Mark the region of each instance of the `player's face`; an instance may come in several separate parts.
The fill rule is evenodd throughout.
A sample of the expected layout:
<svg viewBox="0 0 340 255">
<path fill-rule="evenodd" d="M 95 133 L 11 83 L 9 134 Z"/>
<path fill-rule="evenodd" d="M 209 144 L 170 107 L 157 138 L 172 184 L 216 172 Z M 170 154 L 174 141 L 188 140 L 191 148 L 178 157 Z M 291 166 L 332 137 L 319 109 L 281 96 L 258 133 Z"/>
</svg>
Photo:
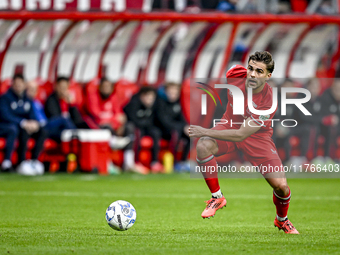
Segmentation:
<svg viewBox="0 0 340 255">
<path fill-rule="evenodd" d="M 155 93 L 153 92 L 147 92 L 149 93 L 142 94 L 140 98 L 141 101 L 143 105 L 147 108 L 151 108 L 153 105 L 155 101 L 156 97 Z"/>
<path fill-rule="evenodd" d="M 178 86 L 169 86 L 166 90 L 166 94 L 169 101 L 171 102 L 175 102 L 179 99 L 180 95 L 180 87 Z"/>
<path fill-rule="evenodd" d="M 105 80 L 107 81 L 105 81 L 100 85 L 99 89 L 100 93 L 106 97 L 108 97 L 112 94 L 113 90 L 113 84 L 109 81 Z"/>
<path fill-rule="evenodd" d="M 331 88 L 331 91 L 334 97 L 337 101 L 340 101 L 340 80 L 336 79 L 336 80 L 333 84 Z"/>
<path fill-rule="evenodd" d="M 247 88 L 251 88 L 253 89 L 255 93 L 261 91 L 266 81 L 271 77 L 271 73 L 268 72 L 266 68 L 266 64 L 261 62 L 253 61 L 255 60 L 250 60 L 248 64 L 247 71 L 246 89 Z"/>
<path fill-rule="evenodd" d="M 68 94 L 69 84 L 69 82 L 68 81 L 62 80 L 63 81 L 59 81 L 56 85 L 55 89 L 57 94 L 59 98 L 66 98 Z"/>
<path fill-rule="evenodd" d="M 38 90 L 38 85 L 32 81 L 27 83 L 26 93 L 29 98 L 34 99 L 36 97 Z"/>
<path fill-rule="evenodd" d="M 306 88 L 310 91 L 311 95 L 311 96 L 313 99 L 317 97 L 320 91 L 320 86 L 318 81 L 316 80 L 312 80 L 308 87 Z"/>
<path fill-rule="evenodd" d="M 26 86 L 24 80 L 20 78 L 15 78 L 17 79 L 14 79 L 12 84 L 12 88 L 15 93 L 16 94 L 20 96 L 24 93 Z"/>
</svg>

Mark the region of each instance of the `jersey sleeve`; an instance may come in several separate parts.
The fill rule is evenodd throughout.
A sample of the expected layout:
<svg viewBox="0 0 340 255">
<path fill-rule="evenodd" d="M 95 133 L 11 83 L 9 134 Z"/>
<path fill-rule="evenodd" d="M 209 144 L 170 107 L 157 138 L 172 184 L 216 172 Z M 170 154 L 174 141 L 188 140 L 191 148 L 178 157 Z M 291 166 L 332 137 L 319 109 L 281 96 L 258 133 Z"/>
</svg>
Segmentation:
<svg viewBox="0 0 340 255">
<path fill-rule="evenodd" d="M 245 78 L 246 76 L 246 70 L 247 72 L 246 68 L 240 65 L 234 65 L 227 71 L 226 76 L 226 78 Z"/>
</svg>

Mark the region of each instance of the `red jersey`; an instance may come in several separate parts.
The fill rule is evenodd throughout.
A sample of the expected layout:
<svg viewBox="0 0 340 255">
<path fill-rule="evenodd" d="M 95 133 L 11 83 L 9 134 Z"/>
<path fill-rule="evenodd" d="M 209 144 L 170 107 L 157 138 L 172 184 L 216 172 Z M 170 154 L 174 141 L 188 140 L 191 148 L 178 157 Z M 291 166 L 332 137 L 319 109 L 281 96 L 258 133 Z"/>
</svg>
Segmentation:
<svg viewBox="0 0 340 255">
<path fill-rule="evenodd" d="M 124 113 L 117 97 L 114 93 L 110 95 L 107 99 L 103 99 L 100 95 L 98 90 L 94 93 L 89 93 L 87 100 L 87 104 L 86 106 L 87 110 L 91 115 L 94 119 L 95 123 L 99 125 L 103 125 L 107 124 L 111 125 L 113 129 L 118 129 L 121 125 L 118 119 L 118 116 Z"/>
<path fill-rule="evenodd" d="M 231 129 L 239 129 L 244 121 L 249 117 L 261 127 L 258 131 L 249 137 L 259 137 L 267 136 L 271 137 L 273 133 L 272 127 L 272 123 L 271 119 L 274 117 L 277 107 L 273 113 L 266 115 L 258 115 L 251 113 L 248 107 L 247 91 L 246 90 L 245 83 L 247 75 L 247 70 L 243 66 L 237 65 L 228 70 L 226 76 L 228 84 L 236 86 L 243 91 L 244 99 L 244 107 L 245 111 L 243 115 L 233 115 L 233 95 L 229 89 L 228 96 L 228 103 L 226 111 L 222 118 L 227 120 L 228 122 L 226 125 Z M 272 107 L 273 99 L 273 93 L 272 89 L 270 85 L 266 83 L 262 91 L 256 94 L 253 94 L 252 101 L 253 107 L 257 110 L 267 110 Z M 250 125 L 254 125 L 254 123 L 250 123 Z"/>
</svg>

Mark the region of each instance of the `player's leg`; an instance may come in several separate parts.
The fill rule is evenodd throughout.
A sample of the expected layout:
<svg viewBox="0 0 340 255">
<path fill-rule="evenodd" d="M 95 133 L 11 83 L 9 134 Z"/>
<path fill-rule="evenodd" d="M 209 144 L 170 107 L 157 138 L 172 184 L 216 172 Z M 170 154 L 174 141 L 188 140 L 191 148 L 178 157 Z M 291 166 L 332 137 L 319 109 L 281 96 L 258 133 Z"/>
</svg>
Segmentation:
<svg viewBox="0 0 340 255">
<path fill-rule="evenodd" d="M 274 225 L 280 229 L 284 230 L 285 233 L 294 234 L 299 234 L 299 233 L 288 219 L 288 212 L 291 195 L 290 189 L 288 185 L 286 180 L 285 173 L 283 170 L 282 164 L 280 159 L 272 159 L 261 164 L 259 169 L 273 169 L 262 173 L 267 182 L 270 184 L 273 189 L 273 202 L 276 207 L 276 217 L 274 221 Z"/>
<path fill-rule="evenodd" d="M 218 146 L 216 140 L 207 137 L 203 137 L 199 139 L 196 147 L 197 155 L 196 159 L 198 164 L 205 179 L 207 185 L 213 196 L 218 198 L 222 197 L 218 180 L 217 163 L 214 155 L 218 152 Z"/>
<path fill-rule="evenodd" d="M 291 194 L 290 189 L 287 183 L 286 177 L 284 172 L 276 172 L 274 173 L 268 173 L 264 175 L 264 176 L 266 180 L 270 185 L 273 189 L 273 201 L 276 207 L 277 218 L 281 221 L 282 221 L 286 220 L 288 212 Z M 270 160 L 261 165 L 270 165 L 282 163 L 275 160 Z"/>
<path fill-rule="evenodd" d="M 154 126 L 151 126 L 151 127 L 140 129 L 141 135 L 141 137 L 146 135 L 151 137 L 153 141 L 153 145 L 151 149 L 152 154 L 151 167 L 151 172 L 156 173 L 162 172 L 164 171 L 164 167 L 163 166 L 159 161 L 160 141 L 162 136 L 162 132 L 161 131 L 158 127 Z"/>
<path fill-rule="evenodd" d="M 204 218 L 209 218 L 214 216 L 217 210 L 223 208 L 226 204 L 226 200 L 221 192 L 218 180 L 217 163 L 214 155 L 216 155 L 219 149 L 216 140 L 207 137 L 203 137 L 199 139 L 196 147 L 197 155 L 196 159 L 202 173 L 204 177 L 206 183 L 212 195 L 211 199 L 205 202 L 207 203 L 206 207 L 201 215 Z"/>
<path fill-rule="evenodd" d="M 30 137 L 26 130 L 20 128 L 19 134 L 18 137 L 19 143 L 17 151 L 18 153 L 18 163 L 19 165 L 24 161 L 26 160 L 27 142 Z"/>
<path fill-rule="evenodd" d="M 0 123 L 0 137 L 2 137 L 6 138 L 6 145 L 4 151 L 4 159 L 1 165 L 1 170 L 5 172 L 8 172 L 12 170 L 12 164 L 11 160 L 12 154 L 14 150 L 14 143 L 16 138 L 17 138 L 19 131 L 18 127 L 14 124 Z"/>
<path fill-rule="evenodd" d="M 203 137 L 199 139 L 196 147 L 197 155 L 197 162 L 200 167 L 202 173 L 204 177 L 206 183 L 213 197 L 210 200 L 206 201 L 207 205 L 201 216 L 204 218 L 209 218 L 214 215 L 216 211 L 226 205 L 226 200 L 223 195 L 221 191 L 218 179 L 217 163 L 215 157 L 217 155 L 221 155 L 233 152 L 236 148 L 235 144 L 232 142 L 217 140 L 207 137 Z M 218 125 L 212 129 L 226 129 L 222 125 Z"/>
</svg>

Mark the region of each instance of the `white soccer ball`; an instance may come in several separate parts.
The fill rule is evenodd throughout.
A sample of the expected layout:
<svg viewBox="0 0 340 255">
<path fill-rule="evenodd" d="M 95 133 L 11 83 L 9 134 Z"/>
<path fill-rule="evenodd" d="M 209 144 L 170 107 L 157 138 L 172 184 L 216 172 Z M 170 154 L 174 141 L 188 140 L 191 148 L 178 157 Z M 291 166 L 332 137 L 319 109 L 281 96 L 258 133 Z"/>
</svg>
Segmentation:
<svg viewBox="0 0 340 255">
<path fill-rule="evenodd" d="M 122 231 L 123 231 L 127 230 L 133 226 L 136 220 L 136 211 L 132 204 L 126 201 L 122 200 L 118 200 L 114 202 L 107 208 L 106 213 L 106 220 L 109 226 L 115 230 Z"/>
</svg>

